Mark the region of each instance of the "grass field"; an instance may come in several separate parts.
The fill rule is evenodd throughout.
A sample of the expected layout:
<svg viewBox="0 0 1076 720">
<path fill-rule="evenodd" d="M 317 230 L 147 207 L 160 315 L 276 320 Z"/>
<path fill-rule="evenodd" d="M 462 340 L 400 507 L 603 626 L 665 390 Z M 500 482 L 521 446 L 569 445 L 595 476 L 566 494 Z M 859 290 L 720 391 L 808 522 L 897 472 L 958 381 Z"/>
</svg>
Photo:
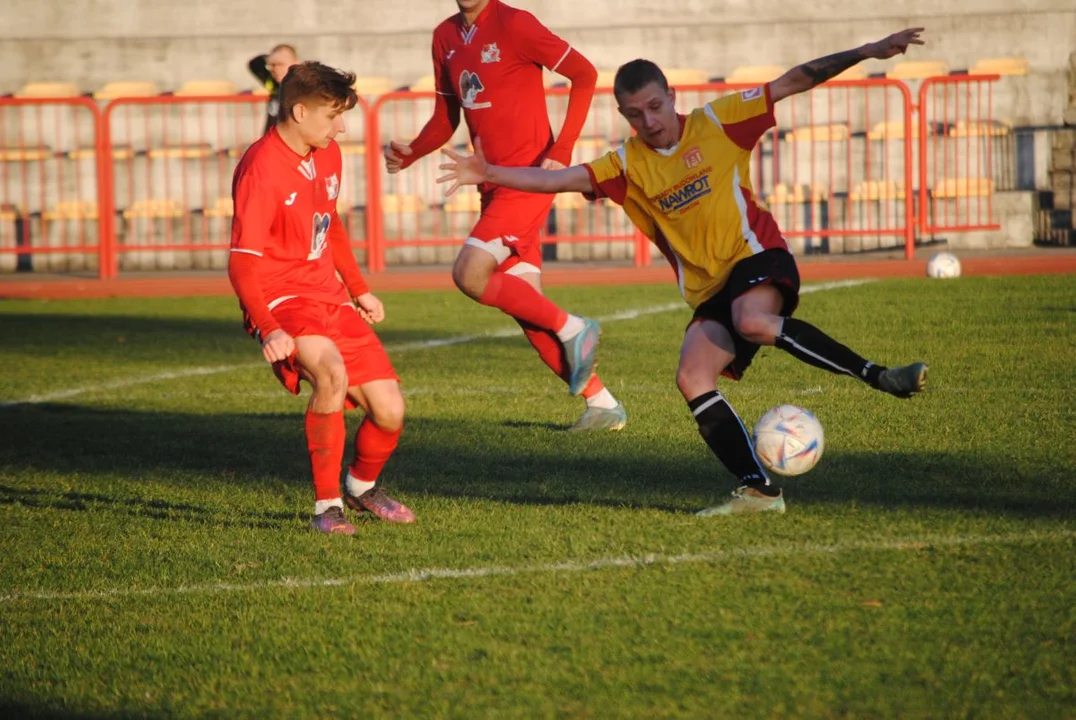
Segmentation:
<svg viewBox="0 0 1076 720">
<path fill-rule="evenodd" d="M 11 717 L 642 717 L 1073 717 L 1076 700 L 1076 281 L 1060 276 L 944 281 L 890 280 L 805 294 L 799 313 L 869 357 L 889 364 L 926 359 L 932 370 L 927 394 L 903 402 L 764 349 L 743 383 L 721 386 L 749 424 L 771 405 L 792 402 L 812 409 L 828 431 L 825 456 L 814 471 L 787 484 L 787 515 L 702 520 L 691 513 L 721 500 L 735 484 L 705 448 L 672 380 L 686 313 L 670 286 L 556 289 L 549 294 L 569 308 L 606 319 L 600 371 L 631 415 L 620 434 L 577 436 L 563 432 L 581 411 L 502 316 L 449 292 L 385 295 L 390 317 L 381 330 L 408 391 L 408 425 L 383 480 L 420 518 L 408 528 L 361 521 L 356 538 L 320 536 L 306 529 L 313 500 L 302 437 L 304 401 L 281 390 L 240 328 L 233 299 L 1 303 L 0 488 L 0 714 Z"/>
</svg>

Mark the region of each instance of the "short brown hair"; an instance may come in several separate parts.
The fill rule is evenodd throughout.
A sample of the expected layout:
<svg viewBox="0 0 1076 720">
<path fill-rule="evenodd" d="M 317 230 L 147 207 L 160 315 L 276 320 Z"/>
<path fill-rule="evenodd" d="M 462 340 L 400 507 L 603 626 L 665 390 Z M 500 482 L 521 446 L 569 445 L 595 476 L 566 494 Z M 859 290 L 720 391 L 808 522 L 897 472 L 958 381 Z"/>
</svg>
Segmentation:
<svg viewBox="0 0 1076 720">
<path fill-rule="evenodd" d="M 281 51 L 288 51 L 294 57 L 298 60 L 298 54 L 294 46 L 287 44 L 278 44 L 271 49 L 270 54 L 272 54 Z"/>
<path fill-rule="evenodd" d="M 617 70 L 614 80 L 614 94 L 618 99 L 621 95 L 634 93 L 651 83 L 656 83 L 663 91 L 668 91 L 669 87 L 666 77 L 659 67 L 651 61 L 643 59 L 636 59 L 623 65 Z"/>
<path fill-rule="evenodd" d="M 358 101 L 357 95 L 353 87 L 357 76 L 353 73 L 345 72 L 314 61 L 307 61 L 292 66 L 282 80 L 280 90 L 281 118 L 286 121 L 291 121 L 293 108 L 299 103 L 310 104 L 314 101 L 331 104 L 341 112 L 352 109 Z"/>
</svg>

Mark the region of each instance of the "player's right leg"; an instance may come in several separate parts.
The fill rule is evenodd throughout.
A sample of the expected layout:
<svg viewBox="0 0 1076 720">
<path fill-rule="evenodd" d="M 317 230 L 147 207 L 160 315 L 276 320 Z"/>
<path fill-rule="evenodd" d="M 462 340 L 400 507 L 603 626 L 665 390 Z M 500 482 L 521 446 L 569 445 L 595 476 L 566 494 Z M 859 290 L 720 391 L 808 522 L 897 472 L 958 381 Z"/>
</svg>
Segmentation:
<svg viewBox="0 0 1076 720">
<path fill-rule="evenodd" d="M 334 342 L 328 337 L 316 335 L 295 336 L 296 348 L 295 366 L 300 376 L 312 385 L 312 392 L 305 418 L 306 440 L 315 490 L 315 508 L 312 526 L 320 532 L 353 535 L 356 528 L 344 519 L 339 479 L 343 458 L 346 434 L 344 411 L 348 381 L 345 363 Z"/>
<path fill-rule="evenodd" d="M 385 521 L 399 523 L 414 523 L 415 515 L 408 507 L 390 497 L 378 483 L 381 472 L 396 448 L 404 423 L 405 402 L 396 379 L 377 379 L 347 389 L 349 397 L 367 412 L 355 438 L 355 457 L 347 472 L 345 483 L 346 488 L 345 503 L 353 509 L 362 512 L 368 512 Z"/>
<path fill-rule="evenodd" d="M 720 505 L 700 511 L 699 516 L 722 515 L 768 511 L 785 512 L 785 504 L 781 490 L 771 482 L 755 454 L 748 431 L 735 411 L 716 387 L 717 377 L 731 365 L 736 357 L 736 346 L 728 329 L 721 322 L 699 317 L 690 324 L 684 338 L 677 374 L 677 385 L 698 424 L 700 434 L 719 461 L 738 478 L 739 483 L 731 498 Z"/>
</svg>

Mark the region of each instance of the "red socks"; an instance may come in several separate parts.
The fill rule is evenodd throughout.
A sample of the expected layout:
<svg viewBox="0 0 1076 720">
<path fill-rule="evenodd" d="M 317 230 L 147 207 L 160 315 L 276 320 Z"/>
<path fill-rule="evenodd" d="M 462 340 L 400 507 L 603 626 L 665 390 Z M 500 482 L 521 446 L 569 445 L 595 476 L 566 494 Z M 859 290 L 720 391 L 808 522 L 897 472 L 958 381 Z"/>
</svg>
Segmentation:
<svg viewBox="0 0 1076 720">
<path fill-rule="evenodd" d="M 305 431 L 315 491 L 315 499 L 319 501 L 340 498 L 340 477 L 344 450 L 346 430 L 343 410 L 332 413 L 316 413 L 308 410 L 305 416 Z"/>
<path fill-rule="evenodd" d="M 368 482 L 373 482 L 377 480 L 384 466 L 391 456 L 396 447 L 403 428 L 391 432 L 384 430 L 376 425 L 367 417 L 362 423 L 356 435 L 355 444 L 355 459 L 349 469 L 350 474 L 357 479 Z"/>
<path fill-rule="evenodd" d="M 485 290 L 478 301 L 484 305 L 494 307 L 520 321 L 526 322 L 540 329 L 555 332 L 563 327 L 568 317 L 565 312 L 521 278 L 501 272 L 495 272 L 491 275 Z"/>
</svg>

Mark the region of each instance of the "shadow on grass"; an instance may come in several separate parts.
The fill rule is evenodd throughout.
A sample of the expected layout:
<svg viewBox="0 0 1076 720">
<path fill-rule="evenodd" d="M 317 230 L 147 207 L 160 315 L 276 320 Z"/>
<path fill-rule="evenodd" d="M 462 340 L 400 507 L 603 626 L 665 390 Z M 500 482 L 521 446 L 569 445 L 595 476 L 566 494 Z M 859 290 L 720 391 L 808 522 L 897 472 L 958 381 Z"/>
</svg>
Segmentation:
<svg viewBox="0 0 1076 720">
<path fill-rule="evenodd" d="M 0 448 L 0 470 L 12 477 L 39 471 L 77 478 L 63 490 L 18 488 L 12 481 L 0 485 L 0 502 L 52 510 L 81 511 L 105 510 L 152 518 L 275 526 L 295 521 L 292 513 L 268 512 L 235 518 L 192 504 L 145 498 L 178 486 L 197 489 L 254 488 L 277 482 L 301 492 L 310 486 L 301 414 L 203 415 L 134 412 L 42 404 L 0 409 L 5 441 Z M 412 495 L 484 499 L 528 505 L 582 504 L 686 512 L 719 499 L 736 484 L 694 436 L 669 448 L 629 429 L 618 434 L 576 435 L 559 431 L 560 425 L 524 420 L 503 422 L 418 417 L 410 419 L 399 449 L 383 476 L 387 485 Z M 1035 516 L 1070 516 L 1076 509 L 1076 497 L 1043 492 L 1040 478 L 1023 476 L 999 456 L 913 453 L 831 453 L 810 475 L 789 482 L 790 496 L 798 503 L 863 503 L 891 509 L 929 507 Z M 80 474 L 129 478 L 128 489 L 119 497 L 69 489 Z M 348 425 L 352 434 L 360 417 L 351 415 Z"/>
</svg>

